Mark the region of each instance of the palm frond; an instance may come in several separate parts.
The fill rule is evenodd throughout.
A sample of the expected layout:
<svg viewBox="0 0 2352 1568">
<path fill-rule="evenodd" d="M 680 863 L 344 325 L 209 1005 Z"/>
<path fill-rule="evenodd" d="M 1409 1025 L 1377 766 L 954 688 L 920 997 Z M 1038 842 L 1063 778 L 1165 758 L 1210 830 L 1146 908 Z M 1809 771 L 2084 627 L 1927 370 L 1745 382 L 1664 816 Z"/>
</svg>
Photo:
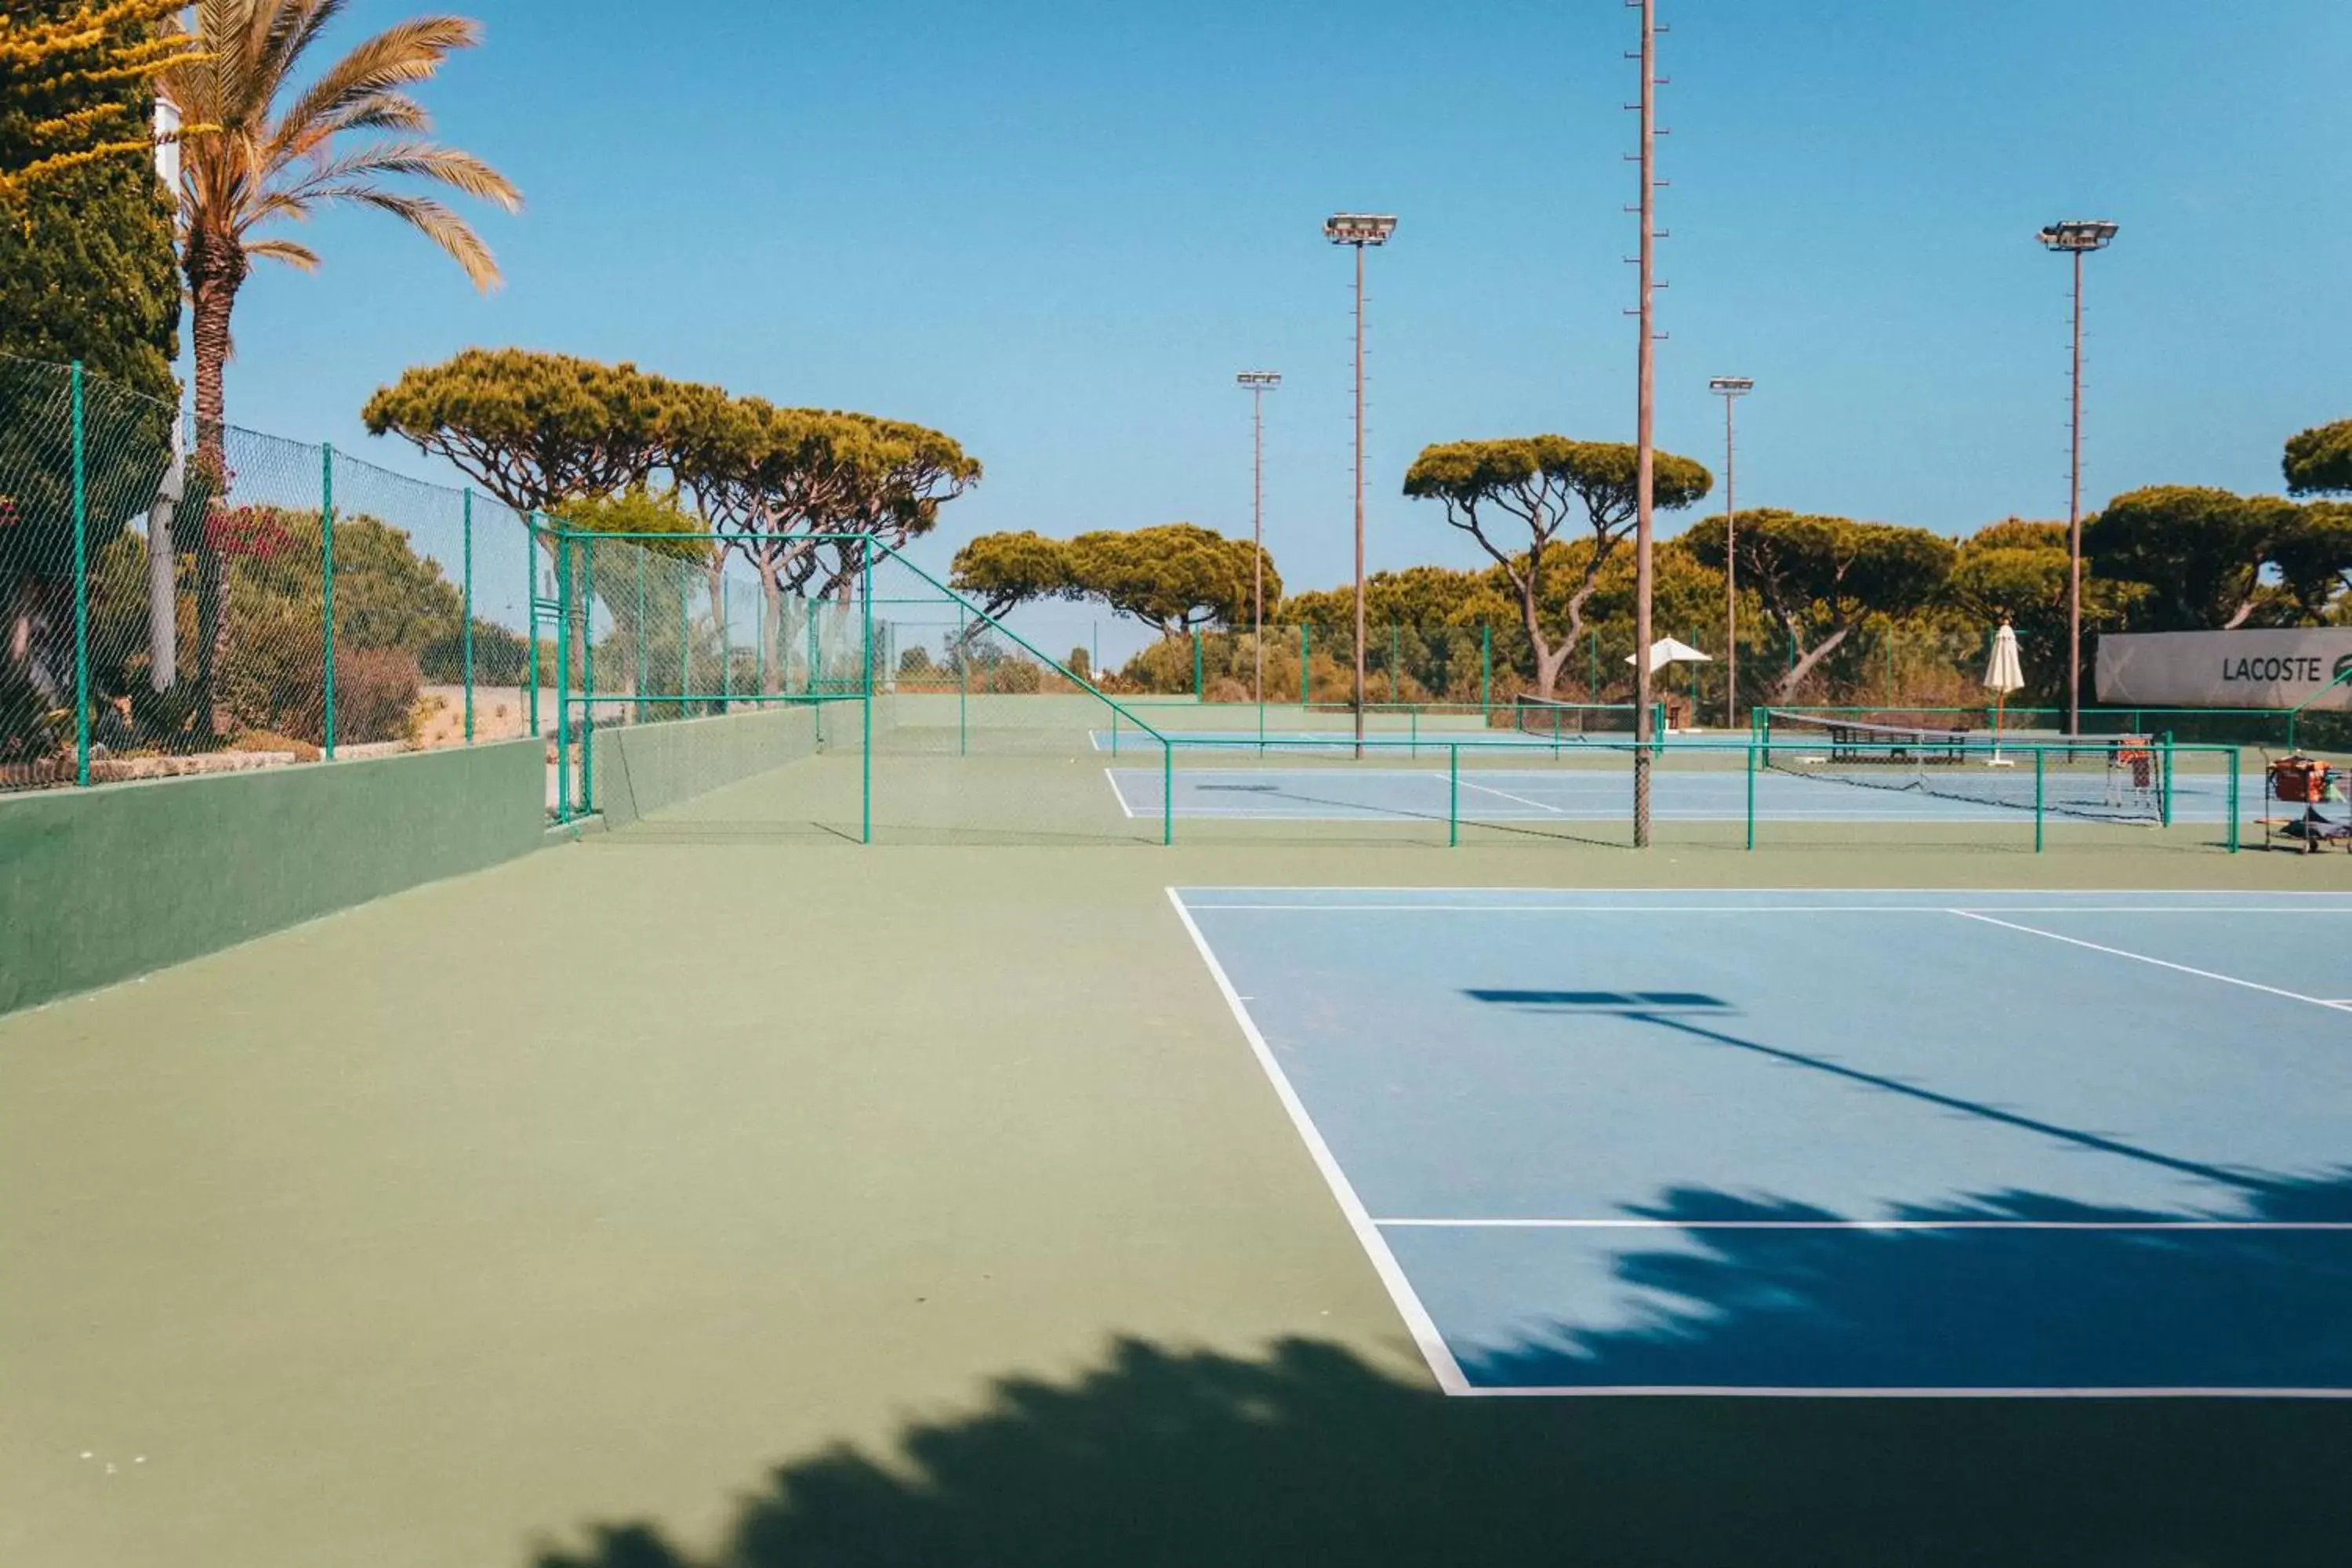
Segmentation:
<svg viewBox="0 0 2352 1568">
<path fill-rule="evenodd" d="M 491 251 L 465 220 L 446 205 L 432 198 L 390 192 L 364 185 L 338 188 L 319 194 L 320 201 L 340 201 L 373 207 L 405 221 L 457 261 L 479 290 L 488 292 L 503 281 Z"/>
<path fill-rule="evenodd" d="M 431 117 L 422 105 L 401 92 L 384 92 L 353 105 L 321 122 L 329 137 L 357 131 L 382 131 L 419 133 L 431 130 Z"/>
<path fill-rule="evenodd" d="M 338 113 L 377 94 L 429 79 L 450 52 L 477 45 L 480 37 L 479 24 L 457 16 L 428 16 L 402 22 L 359 45 L 313 83 L 280 118 L 281 132 L 289 141 L 300 141 Z"/>
<path fill-rule="evenodd" d="M 246 242 L 245 253 L 249 259 L 269 259 L 280 261 L 306 273 L 319 270 L 321 259 L 309 247 L 292 240 L 276 237 Z"/>
<path fill-rule="evenodd" d="M 503 175 L 472 154 L 425 142 L 399 141 L 373 144 L 320 163 L 298 182 L 284 188 L 286 195 L 297 199 L 348 199 L 348 188 L 355 182 L 376 176 L 405 176 L 427 179 L 515 212 L 521 205 L 520 195 Z"/>
</svg>

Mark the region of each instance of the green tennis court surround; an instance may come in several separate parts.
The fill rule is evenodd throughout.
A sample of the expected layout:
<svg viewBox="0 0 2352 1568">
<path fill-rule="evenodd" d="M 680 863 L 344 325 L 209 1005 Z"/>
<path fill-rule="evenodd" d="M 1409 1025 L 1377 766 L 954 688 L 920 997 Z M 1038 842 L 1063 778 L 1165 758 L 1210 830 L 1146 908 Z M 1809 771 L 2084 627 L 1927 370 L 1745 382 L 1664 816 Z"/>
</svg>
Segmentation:
<svg viewBox="0 0 2352 1568">
<path fill-rule="evenodd" d="M 124 979 L 424 883 L 479 869 L 531 852 L 546 840 L 544 747 L 524 741 L 412 755 L 0 798 L 0 1013 Z"/>
</svg>

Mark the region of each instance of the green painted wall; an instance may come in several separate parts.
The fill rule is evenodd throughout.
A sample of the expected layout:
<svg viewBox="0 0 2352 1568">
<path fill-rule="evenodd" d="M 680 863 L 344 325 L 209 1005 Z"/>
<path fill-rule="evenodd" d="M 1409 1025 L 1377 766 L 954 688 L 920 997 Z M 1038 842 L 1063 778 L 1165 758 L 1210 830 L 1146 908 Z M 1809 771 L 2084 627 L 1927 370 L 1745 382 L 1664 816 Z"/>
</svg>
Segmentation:
<svg viewBox="0 0 2352 1568">
<path fill-rule="evenodd" d="M 814 706 L 795 705 L 751 712 L 596 731 L 593 740 L 593 805 L 611 827 L 621 827 L 656 811 L 817 752 L 818 715 Z M 861 714 L 856 703 L 829 704 L 824 721 L 829 743 L 856 735 Z"/>
<path fill-rule="evenodd" d="M 529 739 L 463 750 L 0 797 L 0 1013 L 131 977 L 421 883 L 480 868 L 529 853 L 545 841 L 545 746 Z"/>
</svg>

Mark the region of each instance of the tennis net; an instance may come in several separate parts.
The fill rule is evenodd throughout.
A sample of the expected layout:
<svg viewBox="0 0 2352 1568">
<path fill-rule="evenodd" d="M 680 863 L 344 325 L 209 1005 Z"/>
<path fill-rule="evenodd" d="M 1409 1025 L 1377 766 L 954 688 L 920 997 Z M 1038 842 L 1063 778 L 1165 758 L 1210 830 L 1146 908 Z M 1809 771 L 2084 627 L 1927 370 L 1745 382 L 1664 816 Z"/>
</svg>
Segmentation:
<svg viewBox="0 0 2352 1568">
<path fill-rule="evenodd" d="M 1769 740 L 1760 742 L 1763 766 L 1773 772 L 1860 787 L 1912 792 L 1938 797 L 2113 822 L 2166 824 L 2171 820 L 2173 770 L 2172 745 L 2147 735 L 2114 735 L 2057 742 L 2042 740 L 2004 747 L 1999 736 L 1964 727 L 1892 725 L 1782 713 L 1775 713 Z"/>
<path fill-rule="evenodd" d="M 1589 735 L 1632 736 L 1636 732 L 1637 704 L 1575 702 L 1521 695 L 1514 700 L 1511 713 L 1512 727 L 1521 734 L 1565 741 Z M 1654 735 L 1664 732 L 1663 704 L 1654 704 Z"/>
</svg>

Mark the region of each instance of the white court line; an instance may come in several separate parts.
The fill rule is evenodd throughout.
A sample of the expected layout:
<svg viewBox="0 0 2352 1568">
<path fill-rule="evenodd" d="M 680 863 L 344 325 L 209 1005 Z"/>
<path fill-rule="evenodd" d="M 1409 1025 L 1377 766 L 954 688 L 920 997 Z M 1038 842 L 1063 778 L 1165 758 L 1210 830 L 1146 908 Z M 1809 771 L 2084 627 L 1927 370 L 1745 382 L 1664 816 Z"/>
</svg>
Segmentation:
<svg viewBox="0 0 2352 1568">
<path fill-rule="evenodd" d="M 2211 971 L 2198 968 L 2003 920 L 1972 910 L 1955 908 L 1948 912 L 1963 918 L 2163 968 L 2340 1012 L 2350 1010 L 2345 1004 L 2327 1001 L 2280 988 Z"/>
<path fill-rule="evenodd" d="M 1875 1387 L 1710 1385 L 1589 1385 L 1472 1386 L 1462 1391 L 1472 1397 L 1629 1397 L 1687 1396 L 1748 1398 L 1924 1399 L 2242 1398 L 2335 1400 L 2352 1398 L 2352 1389 L 2323 1387 L 2199 1386 L 1962 1387 L 1958 1386 Z"/>
<path fill-rule="evenodd" d="M 1165 892 L 1294 1125 L 1443 1391 L 1451 1395 L 1472 1392 L 1468 1380 L 1311 1118 L 1175 888 L 1170 886 Z"/>
<path fill-rule="evenodd" d="M 1394 1217 L 1374 1219 L 1372 1223 L 1385 1228 L 1505 1230 L 1830 1231 L 1847 1230 L 1873 1232 L 2015 1231 L 2162 1232 L 2179 1231 L 2352 1232 L 2352 1222 L 2299 1222 L 2198 1220 L 2100 1221 L 1937 1221 L 1933 1220 L 1721 1221 L 1629 1218 L 1589 1219 L 1556 1218 L 1454 1218 Z"/>
<path fill-rule="evenodd" d="M 1121 809 L 1128 818 L 1134 819 L 1136 815 L 1125 797 L 1118 780 L 1116 768 L 1106 767 L 1103 772 Z"/>
<path fill-rule="evenodd" d="M 1514 914 L 1600 913 L 1615 914 L 1793 914 L 1828 913 L 1972 915 L 1976 912 L 1948 905 L 1828 904 L 1668 905 L 1664 904 L 1442 904 L 1423 902 L 1388 904 L 1349 904 L 1324 902 L 1203 902 L 1194 907 L 1202 913 L 1231 910 L 1261 911 L 1373 913 L 1444 912 Z M 2055 905 L 2045 907 L 2000 906 L 2004 913 L 2047 914 L 2105 914 L 2276 915 L 2352 914 L 2352 906 L 2315 909 L 2307 907 L 2242 908 L 2213 906 L 2105 906 Z M 2352 1006 L 2351 1002 L 2323 1005 Z"/>
<path fill-rule="evenodd" d="M 1557 888 L 1381 884 L 1315 885 L 1234 885 L 1179 889 L 1192 894 L 1279 891 L 1290 893 L 1381 893 L 1477 896 L 1539 895 L 1570 890 Z M 1906 895 L 2000 897 L 2049 897 L 2054 890 L 2045 888 L 1887 886 L 1837 889 L 1792 887 L 1713 888 L 1692 890 L 1729 894 L 1856 897 Z M 2352 891 L 2327 889 L 2289 889 L 2247 892 L 2227 889 L 2080 889 L 2082 897 L 2177 896 L 2201 892 L 2220 901 L 2242 898 L 2332 900 L 2352 903 Z M 1573 891 L 1591 896 L 1669 894 L 1678 890 L 1654 886 L 1580 887 Z M 2225 901 L 2210 906 L 2224 912 L 2233 907 Z"/>
<path fill-rule="evenodd" d="M 1459 780 L 1467 786 L 1557 816 L 1563 808 L 1548 805 L 1542 802 L 1467 780 Z M 1430 773 L 1422 776 L 1444 780 L 1448 775 Z"/>
</svg>

